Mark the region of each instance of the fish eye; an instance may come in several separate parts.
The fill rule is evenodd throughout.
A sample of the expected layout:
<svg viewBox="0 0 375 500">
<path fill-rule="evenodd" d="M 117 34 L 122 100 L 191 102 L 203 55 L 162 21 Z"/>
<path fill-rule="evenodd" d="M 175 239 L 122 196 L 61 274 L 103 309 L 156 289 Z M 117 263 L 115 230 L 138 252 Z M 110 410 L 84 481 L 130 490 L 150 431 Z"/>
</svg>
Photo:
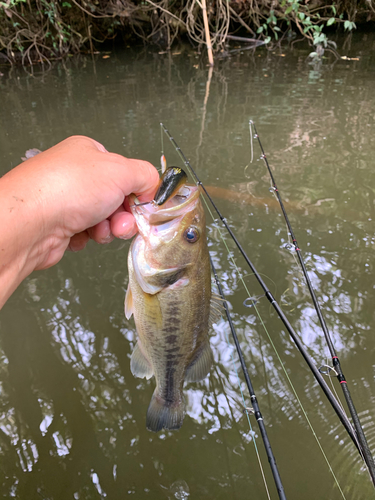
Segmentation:
<svg viewBox="0 0 375 500">
<path fill-rule="evenodd" d="M 184 236 L 185 240 L 190 243 L 195 243 L 199 238 L 200 235 L 198 230 L 194 227 L 190 227 L 185 231 Z"/>
</svg>

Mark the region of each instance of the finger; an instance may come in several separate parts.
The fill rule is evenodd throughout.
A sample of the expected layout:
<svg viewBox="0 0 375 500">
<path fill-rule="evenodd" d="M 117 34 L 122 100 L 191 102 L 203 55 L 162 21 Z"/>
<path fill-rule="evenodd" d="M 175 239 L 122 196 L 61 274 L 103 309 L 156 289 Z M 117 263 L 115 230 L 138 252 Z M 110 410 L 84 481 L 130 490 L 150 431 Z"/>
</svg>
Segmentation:
<svg viewBox="0 0 375 500">
<path fill-rule="evenodd" d="M 112 219 L 115 214 L 122 212 L 124 212 L 124 210 L 125 202 L 117 208 L 108 218 L 110 220 Z M 129 210 L 130 212 L 130 209 Z"/>
<path fill-rule="evenodd" d="M 68 141 L 73 144 L 78 142 L 80 144 L 86 143 L 88 147 L 96 146 L 94 147 L 101 152 L 103 152 L 108 153 L 108 152 L 104 146 L 96 140 L 86 136 L 80 135 L 75 135 L 69 137 L 60 143 L 58 145 Z"/>
<path fill-rule="evenodd" d="M 110 221 L 112 234 L 118 238 L 123 239 L 128 239 L 135 235 L 137 231 L 136 223 L 133 215 L 127 212 L 123 211 L 124 212 L 119 212 L 114 215 Z"/>
<path fill-rule="evenodd" d="M 70 242 L 68 246 L 68 249 L 74 252 L 76 252 L 84 249 L 86 245 L 90 238 L 86 230 L 81 232 L 74 235 L 70 238 Z"/>
<path fill-rule="evenodd" d="M 104 146 L 100 143 L 97 141 L 93 139 L 91 139 L 98 149 L 99 151 L 103 152 L 108 153 L 108 152 Z"/>
<path fill-rule="evenodd" d="M 110 243 L 115 238 L 111 232 L 110 221 L 108 220 L 104 220 L 92 227 L 87 230 L 90 238 L 100 244 Z"/>
<path fill-rule="evenodd" d="M 114 153 L 107 153 L 115 163 L 118 169 L 116 177 L 116 182 L 118 186 L 123 192 L 125 197 L 134 192 L 142 201 L 147 201 L 152 199 L 159 182 L 159 174 L 155 167 L 150 163 L 142 160 L 128 159 Z"/>
</svg>

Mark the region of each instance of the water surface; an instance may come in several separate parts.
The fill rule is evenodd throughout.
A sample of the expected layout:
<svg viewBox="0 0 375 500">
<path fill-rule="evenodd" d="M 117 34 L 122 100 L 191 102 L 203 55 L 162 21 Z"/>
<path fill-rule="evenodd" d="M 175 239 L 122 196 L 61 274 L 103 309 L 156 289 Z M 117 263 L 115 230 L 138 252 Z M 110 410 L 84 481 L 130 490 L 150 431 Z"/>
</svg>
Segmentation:
<svg viewBox="0 0 375 500">
<path fill-rule="evenodd" d="M 343 54 L 360 60 L 325 59 L 321 64 L 309 64 L 308 47 L 298 43 L 293 50 L 247 52 L 219 61 L 211 75 L 194 52 L 184 47 L 165 55 L 152 50 L 112 53 L 110 58 L 69 60 L 55 65 L 46 73 L 35 67 L 33 76 L 17 68 L 0 78 L 0 175 L 18 164 L 27 148 L 45 149 L 70 135 L 83 134 L 97 139 L 110 151 L 159 163 L 162 145 L 159 122 L 164 121 L 205 184 L 244 193 L 242 204 L 223 193 L 214 199 L 318 365 L 326 363 L 329 354 L 294 254 L 287 247 L 287 229 L 270 189 L 270 181 L 255 141 L 252 164 L 248 122 L 251 117 L 256 124 L 296 234 L 371 447 L 375 453 L 374 298 L 375 103 L 374 35 L 357 34 Z M 55 268 L 33 274 L 22 284 L 0 313 L 0 338 L 0 487 L 3 498 L 65 500 L 133 497 L 137 499 L 268 499 L 259 463 L 261 462 L 271 498 L 278 498 L 256 424 L 242 410 L 251 405 L 226 323 L 217 324 L 210 337 L 216 362 L 209 377 L 201 383 L 187 385 L 188 413 L 181 431 L 152 434 L 145 429 L 146 412 L 155 382 L 136 379 L 130 373 L 129 359 L 135 343 L 134 322 L 124 319 L 123 303 L 127 282 L 127 242 L 117 241 L 104 248 L 91 242 L 83 253 L 67 254 Z M 375 495 L 359 456 L 268 301 L 260 297 L 256 309 L 243 306 L 247 293 L 238 276 L 243 273 L 251 297 L 263 293 L 223 229 L 208 216 L 210 250 L 233 309 L 233 316 L 288 499 L 367 500 Z M 169 165 L 183 164 L 165 135 L 162 144 Z M 306 414 L 325 452 L 325 460 L 307 422 Z M 327 465 L 327 460 L 335 473 L 342 495 Z"/>
</svg>

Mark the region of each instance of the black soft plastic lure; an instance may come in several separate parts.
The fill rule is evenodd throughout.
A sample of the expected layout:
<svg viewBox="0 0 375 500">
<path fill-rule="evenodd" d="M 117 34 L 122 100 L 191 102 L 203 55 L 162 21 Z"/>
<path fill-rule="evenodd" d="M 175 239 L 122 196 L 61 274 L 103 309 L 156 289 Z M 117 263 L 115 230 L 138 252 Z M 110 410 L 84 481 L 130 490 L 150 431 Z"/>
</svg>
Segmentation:
<svg viewBox="0 0 375 500">
<path fill-rule="evenodd" d="M 164 204 L 168 200 L 177 194 L 180 188 L 186 184 L 187 180 L 187 174 L 181 168 L 172 166 L 167 168 L 163 174 L 160 180 L 159 186 L 156 193 L 154 198 L 153 203 L 159 206 Z"/>
</svg>

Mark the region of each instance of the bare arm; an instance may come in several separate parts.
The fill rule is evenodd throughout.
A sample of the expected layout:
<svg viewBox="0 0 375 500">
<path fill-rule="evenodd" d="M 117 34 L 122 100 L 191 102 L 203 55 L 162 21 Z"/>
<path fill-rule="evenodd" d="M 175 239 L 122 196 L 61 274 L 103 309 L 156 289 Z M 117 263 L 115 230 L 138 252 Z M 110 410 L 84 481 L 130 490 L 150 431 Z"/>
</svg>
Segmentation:
<svg viewBox="0 0 375 500">
<path fill-rule="evenodd" d="M 126 239 L 132 237 L 136 231 L 135 219 L 127 209 L 127 196 L 131 193 L 136 193 L 143 200 L 151 200 L 158 182 L 158 173 L 150 163 L 139 160 L 128 159 L 116 154 L 106 152 L 103 146 L 88 137 L 74 136 L 39 154 L 16 167 L 0 179 L 0 309 L 19 284 L 34 270 L 47 268 L 59 262 L 67 248 L 75 251 L 83 249 L 90 237 L 99 243 L 108 243 L 115 237 Z"/>
</svg>

